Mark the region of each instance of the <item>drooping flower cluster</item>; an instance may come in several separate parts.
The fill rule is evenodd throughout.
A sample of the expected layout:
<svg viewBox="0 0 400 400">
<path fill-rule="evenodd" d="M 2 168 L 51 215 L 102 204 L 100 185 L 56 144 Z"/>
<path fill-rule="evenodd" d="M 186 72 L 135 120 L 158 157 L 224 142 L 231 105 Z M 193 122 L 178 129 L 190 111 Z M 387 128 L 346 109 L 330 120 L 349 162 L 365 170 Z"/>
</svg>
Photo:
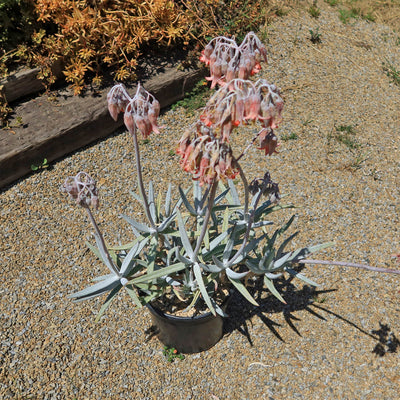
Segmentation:
<svg viewBox="0 0 400 400">
<path fill-rule="evenodd" d="M 225 86 L 216 91 L 207 103 L 200 118 L 203 123 L 207 126 L 213 126 L 220 127 L 223 140 L 229 141 L 229 136 L 233 128 L 243 123 L 250 121 L 259 121 L 264 128 L 275 129 L 281 121 L 281 115 L 283 108 L 283 101 L 280 95 L 279 89 L 274 85 L 269 83 L 265 80 L 261 79 L 254 83 L 248 80 L 239 79 L 235 79 L 230 82 L 229 86 Z"/>
<path fill-rule="evenodd" d="M 93 208 L 97 209 L 99 205 L 98 195 L 98 191 L 96 185 L 96 181 L 89 175 L 85 172 L 80 172 L 75 176 L 71 176 L 67 177 L 61 189 L 64 192 L 69 194 L 71 198 L 75 200 L 78 204 L 84 207 L 92 206 Z"/>
<path fill-rule="evenodd" d="M 199 180 L 201 186 L 205 183 L 209 184 L 213 183 L 215 179 L 224 181 L 228 178 L 233 180 L 239 172 L 238 168 L 235 163 L 231 148 L 227 142 L 224 142 L 215 137 L 211 129 L 206 126 L 199 120 L 194 128 L 194 138 L 192 138 L 192 132 L 189 128 L 182 137 L 179 143 L 176 153 L 181 156 L 180 166 L 186 171 L 193 174 L 193 180 Z"/>
<path fill-rule="evenodd" d="M 259 121 L 263 127 L 256 137 L 260 142 L 260 149 L 264 149 L 267 156 L 276 151 L 277 139 L 273 131 L 280 123 L 283 106 L 283 101 L 276 86 L 269 84 L 266 80 L 260 79 L 256 83 L 238 78 L 233 80 L 227 85 L 220 88 L 208 101 L 196 125 L 184 134 L 180 141 L 177 152 L 181 157 L 180 165 L 184 170 L 193 174 L 193 179 L 199 179 L 201 184 L 211 183 L 216 179 L 234 178 L 239 171 L 229 143 L 230 136 L 234 128 L 250 121 Z"/>
<path fill-rule="evenodd" d="M 201 53 L 200 60 L 210 67 L 210 77 L 205 78 L 211 82 L 211 89 L 218 85 L 222 86 L 236 78 L 247 79 L 261 70 L 261 61 L 267 61 L 266 48 L 256 35 L 252 32 L 248 32 L 240 46 L 232 39 L 221 36 L 212 39 Z"/>
<path fill-rule="evenodd" d="M 109 92 L 107 96 L 108 106 L 110 114 L 114 120 L 117 120 L 119 112 L 124 112 L 124 122 L 127 128 L 132 135 L 136 134 L 136 129 L 139 129 L 145 139 L 152 133 L 150 132 L 159 133 L 159 129 L 157 121 L 160 111 L 160 104 L 157 99 L 143 88 L 139 82 L 135 96 L 132 99 L 128 94 L 124 85 L 122 84 L 115 85 Z"/>
<path fill-rule="evenodd" d="M 269 172 L 267 171 L 262 178 L 256 178 L 250 183 L 249 188 L 250 193 L 254 195 L 261 190 L 261 194 L 266 197 L 270 197 L 271 202 L 278 202 L 280 199 L 280 193 L 278 184 L 272 181 L 271 177 Z"/>
</svg>

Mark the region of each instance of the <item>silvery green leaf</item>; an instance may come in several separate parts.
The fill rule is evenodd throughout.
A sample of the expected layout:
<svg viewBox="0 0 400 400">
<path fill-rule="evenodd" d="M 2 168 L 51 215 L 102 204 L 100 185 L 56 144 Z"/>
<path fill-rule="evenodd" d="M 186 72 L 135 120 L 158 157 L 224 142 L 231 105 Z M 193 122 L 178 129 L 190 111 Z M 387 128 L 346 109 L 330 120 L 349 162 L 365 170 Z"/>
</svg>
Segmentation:
<svg viewBox="0 0 400 400">
<path fill-rule="evenodd" d="M 191 215 L 196 216 L 197 214 L 195 210 L 191 205 L 187 198 L 185 193 L 183 191 L 179 185 L 179 190 L 181 198 L 183 202 L 183 203 Z"/>
<path fill-rule="evenodd" d="M 156 209 L 155 200 L 154 190 L 153 183 L 151 180 L 149 183 L 148 198 L 149 208 L 151 216 L 153 220 L 153 221 L 157 221 Z"/>
<path fill-rule="evenodd" d="M 250 208 L 254 208 L 255 205 L 258 199 L 258 198 L 260 195 L 261 190 L 259 189 L 253 196 L 250 202 Z"/>
<path fill-rule="evenodd" d="M 282 297 L 275 287 L 272 281 L 265 276 L 264 277 L 264 282 L 269 291 L 277 298 L 283 303 L 286 304 L 286 302 Z"/>
<path fill-rule="evenodd" d="M 253 298 L 244 285 L 240 280 L 234 279 L 228 277 L 229 279 L 239 292 L 252 304 L 256 306 L 260 306 L 259 305 L 254 298 Z"/>
<path fill-rule="evenodd" d="M 216 265 L 210 264 L 206 264 L 200 263 L 201 267 L 206 271 L 212 273 L 217 273 L 217 274 L 221 272 L 224 268 L 225 267 L 220 267 Z"/>
<path fill-rule="evenodd" d="M 265 273 L 265 269 L 261 269 L 259 265 L 259 260 L 255 259 L 251 259 L 247 258 L 245 261 L 245 265 L 254 273 L 258 275 L 264 274 Z"/>
<path fill-rule="evenodd" d="M 238 280 L 241 279 L 247 275 L 250 271 L 246 271 L 241 273 L 236 272 L 229 268 L 227 268 L 226 271 L 226 273 L 228 277 L 229 278 Z"/>
<path fill-rule="evenodd" d="M 154 232 L 152 228 L 145 225 L 136 221 L 133 219 L 125 215 L 122 215 L 123 218 L 134 228 L 138 231 L 141 232 L 150 233 Z"/>
<path fill-rule="evenodd" d="M 270 273 L 266 272 L 265 275 L 268 278 L 272 280 L 276 279 L 282 276 L 283 275 L 282 273 L 278 273 L 274 274 L 275 273 Z"/>
<path fill-rule="evenodd" d="M 220 271 L 224 270 L 227 267 L 224 262 L 219 260 L 217 257 L 213 256 L 212 257 L 212 258 L 217 268 L 219 268 Z"/>
<path fill-rule="evenodd" d="M 226 189 L 220 194 L 216 197 L 214 201 L 214 205 L 213 208 L 223 200 L 226 196 L 229 191 L 229 187 L 228 189 Z"/>
<path fill-rule="evenodd" d="M 227 195 L 228 198 L 231 197 L 230 202 L 230 203 L 235 205 L 239 205 L 241 204 L 240 201 L 239 196 L 234 183 L 233 180 L 229 179 L 228 180 L 228 184 L 230 191 L 229 195 L 231 196 Z"/>
<path fill-rule="evenodd" d="M 257 228 L 269 225 L 271 225 L 274 223 L 271 221 L 259 221 L 254 223 L 253 223 L 251 227 L 253 228 Z"/>
<path fill-rule="evenodd" d="M 107 256 L 108 251 L 105 247 L 103 242 L 97 233 L 95 232 L 94 236 L 95 236 L 96 243 L 101 257 L 101 259 L 111 272 L 118 276 L 119 276 L 118 270 L 114 263 Z"/>
<path fill-rule="evenodd" d="M 138 277 L 131 280 L 130 281 L 131 284 L 137 284 L 145 282 L 147 283 L 152 281 L 153 280 L 179 271 L 185 268 L 185 264 L 180 262 L 175 264 L 174 264 L 154 271 L 148 274 L 142 275 Z"/>
<path fill-rule="evenodd" d="M 218 245 L 229 235 L 230 231 L 226 230 L 227 231 L 224 231 L 211 241 L 210 244 L 209 248 L 211 252 L 217 245 Z"/>
<path fill-rule="evenodd" d="M 279 270 L 277 269 L 282 268 L 285 263 L 291 258 L 292 254 L 290 251 L 289 253 L 287 253 L 283 256 L 274 262 L 273 267 L 274 270 Z"/>
<path fill-rule="evenodd" d="M 110 274 L 99 276 L 94 278 L 93 281 L 96 282 L 102 281 L 111 277 L 115 276 L 115 274 L 113 273 L 111 274 Z"/>
<path fill-rule="evenodd" d="M 265 253 L 263 257 L 261 259 L 259 263 L 259 268 L 262 270 L 266 271 L 271 269 L 271 266 L 273 266 L 273 261 L 275 254 L 273 247 L 272 249 L 270 249 L 268 248 Z"/>
<path fill-rule="evenodd" d="M 195 256 L 188 236 L 185 227 L 181 214 L 178 209 L 177 214 L 179 231 L 183 246 L 189 258 L 193 261 Z"/>
<path fill-rule="evenodd" d="M 297 236 L 298 232 L 296 232 L 290 236 L 286 239 L 284 240 L 280 246 L 277 251 L 277 257 L 280 257 L 288 243 L 296 236 Z"/>
<path fill-rule="evenodd" d="M 170 210 L 171 204 L 171 199 L 172 187 L 171 182 L 168 187 L 168 188 L 165 199 L 165 203 L 164 207 L 166 216 L 169 216 L 170 214 L 171 208 Z"/>
<path fill-rule="evenodd" d="M 87 241 L 85 242 L 87 246 L 96 256 L 97 257 L 101 260 L 101 256 L 99 251 L 97 247 L 93 246 L 92 244 Z"/>
<path fill-rule="evenodd" d="M 212 297 L 210 299 L 216 311 L 216 313 L 225 318 L 229 316 L 223 311 L 223 310 L 216 302 Z"/>
<path fill-rule="evenodd" d="M 138 237 L 134 240 L 123 245 L 113 246 L 108 247 L 109 250 L 114 251 L 128 250 L 132 248 L 137 242 L 139 239 L 143 239 L 143 236 L 142 238 L 139 232 L 138 233 Z"/>
<path fill-rule="evenodd" d="M 122 276 L 126 276 L 125 274 L 127 271 L 129 265 L 134 257 L 136 257 L 142 250 L 145 246 L 149 240 L 150 236 L 138 242 L 133 246 L 124 259 L 122 265 L 121 264 L 120 275 Z"/>
<path fill-rule="evenodd" d="M 125 290 L 126 290 L 136 306 L 139 308 L 143 307 L 142 306 L 141 302 L 135 291 L 132 286 L 132 285 L 129 284 L 125 286 Z"/>
<path fill-rule="evenodd" d="M 210 310 L 215 317 L 216 313 L 216 312 L 206 288 L 204 282 L 199 263 L 195 263 L 193 267 L 194 274 L 201 293 L 204 300 Z"/>
<path fill-rule="evenodd" d="M 333 242 L 326 242 L 321 244 L 310 246 L 306 248 L 309 253 L 312 253 L 328 247 L 334 246 L 335 243 Z"/>
<path fill-rule="evenodd" d="M 181 286 L 181 283 L 175 280 L 168 276 L 167 277 L 166 275 L 165 280 L 170 286 Z"/>
<path fill-rule="evenodd" d="M 162 222 L 157 228 L 157 232 L 162 233 L 174 220 L 177 214 L 173 213 Z"/>
<path fill-rule="evenodd" d="M 110 306 L 112 301 L 116 296 L 122 287 L 123 286 L 118 286 L 114 288 L 107 297 L 101 308 L 100 308 L 99 312 L 96 317 L 95 321 L 96 323 L 100 321 L 101 318 L 104 313 L 109 307 Z"/>
<path fill-rule="evenodd" d="M 176 258 L 181 262 L 187 265 L 189 265 L 193 264 L 193 261 L 185 257 L 181 254 L 180 254 L 179 250 L 176 250 Z"/>
<path fill-rule="evenodd" d="M 113 289 L 118 286 L 121 286 L 120 281 L 118 276 L 114 275 L 109 278 L 99 282 L 80 291 L 72 294 L 67 297 L 75 299 L 74 301 L 81 301 L 96 297 Z"/>
<path fill-rule="evenodd" d="M 293 252 L 293 253 L 290 260 L 293 264 L 299 260 L 303 259 L 312 253 L 331 246 L 335 244 L 332 242 L 327 242 L 322 244 L 301 248 Z"/>
<path fill-rule="evenodd" d="M 194 180 L 193 183 L 193 190 L 194 202 L 195 208 L 198 213 L 199 210 L 200 212 L 203 207 L 203 203 L 204 197 L 202 197 L 201 186 L 200 188 L 199 182 L 198 180 Z"/>
<path fill-rule="evenodd" d="M 225 246 L 224 252 L 223 255 L 223 263 L 226 265 L 230 257 L 232 251 L 235 244 L 235 229 L 233 229 L 231 234 Z"/>
<path fill-rule="evenodd" d="M 286 267 L 285 266 L 285 271 L 289 273 L 289 274 L 302 280 L 306 283 L 312 286 L 318 287 L 320 285 L 316 283 L 302 274 L 290 268 Z"/>
<path fill-rule="evenodd" d="M 130 191 L 130 193 L 136 200 L 142 204 L 143 202 L 142 198 L 139 195 L 132 191 Z"/>
</svg>

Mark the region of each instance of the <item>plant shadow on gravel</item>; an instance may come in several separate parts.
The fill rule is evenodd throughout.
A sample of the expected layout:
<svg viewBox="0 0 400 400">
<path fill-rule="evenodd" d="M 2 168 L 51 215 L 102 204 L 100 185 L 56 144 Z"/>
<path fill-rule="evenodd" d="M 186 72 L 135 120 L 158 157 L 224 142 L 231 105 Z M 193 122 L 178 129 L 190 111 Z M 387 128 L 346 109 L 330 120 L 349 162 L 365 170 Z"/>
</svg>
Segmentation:
<svg viewBox="0 0 400 400">
<path fill-rule="evenodd" d="M 337 289 L 318 290 L 311 286 L 305 285 L 302 289 L 298 289 L 291 281 L 295 278 L 291 277 L 286 279 L 282 277 L 274 281 L 275 286 L 285 299 L 286 304 L 281 302 L 268 292 L 267 288 L 263 287 L 262 280 L 255 281 L 253 288 L 248 288 L 250 292 L 259 304 L 259 308 L 247 302 L 235 289 L 232 293 L 231 299 L 226 311 L 229 316 L 224 322 L 224 335 L 228 335 L 236 330 L 246 337 L 250 345 L 253 346 L 249 325 L 253 316 L 257 316 L 277 338 L 283 342 L 285 341 L 278 331 L 278 327 L 283 326 L 273 320 L 266 315 L 273 313 L 283 313 L 285 320 L 290 327 L 299 337 L 303 336 L 294 323 L 301 320 L 297 317 L 292 312 L 305 310 L 323 321 L 327 320 L 320 312 L 324 312 L 332 315 L 363 333 L 376 341 L 376 344 L 372 352 L 378 356 L 382 357 L 388 353 L 396 353 L 400 348 L 400 341 L 390 329 L 388 325 L 380 323 L 380 329 L 369 332 L 363 329 L 358 325 L 321 305 L 324 301 L 324 297 L 318 297 L 325 294 L 336 291 Z"/>
</svg>

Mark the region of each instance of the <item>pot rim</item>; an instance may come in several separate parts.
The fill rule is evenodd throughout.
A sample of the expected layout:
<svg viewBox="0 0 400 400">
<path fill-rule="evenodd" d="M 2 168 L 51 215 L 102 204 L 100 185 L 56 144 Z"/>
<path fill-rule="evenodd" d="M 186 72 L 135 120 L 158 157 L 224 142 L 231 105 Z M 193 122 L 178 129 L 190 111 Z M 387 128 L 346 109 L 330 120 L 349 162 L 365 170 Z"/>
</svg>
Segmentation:
<svg viewBox="0 0 400 400">
<path fill-rule="evenodd" d="M 206 313 L 189 317 L 180 316 L 176 316 L 162 311 L 157 307 L 154 306 L 147 302 L 146 306 L 150 311 L 151 312 L 162 318 L 167 320 L 182 321 L 194 321 L 192 322 L 198 321 L 202 321 L 205 319 L 210 319 L 220 317 L 218 314 L 215 316 L 209 311 Z"/>
</svg>

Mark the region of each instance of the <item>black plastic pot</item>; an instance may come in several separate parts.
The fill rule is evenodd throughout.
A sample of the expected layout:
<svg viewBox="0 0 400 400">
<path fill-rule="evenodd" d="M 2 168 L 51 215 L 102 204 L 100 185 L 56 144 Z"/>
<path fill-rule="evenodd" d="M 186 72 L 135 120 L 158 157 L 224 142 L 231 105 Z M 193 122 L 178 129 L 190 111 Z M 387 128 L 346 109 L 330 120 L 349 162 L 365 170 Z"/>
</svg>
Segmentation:
<svg viewBox="0 0 400 400">
<path fill-rule="evenodd" d="M 223 332 L 223 319 L 220 315 L 215 316 L 210 312 L 202 315 L 191 317 L 179 317 L 164 313 L 159 309 L 147 303 L 147 307 L 151 314 L 153 325 L 155 326 L 157 335 L 159 339 L 163 344 L 174 348 L 181 353 L 197 353 L 208 349 L 212 347 L 222 338 Z"/>
</svg>

